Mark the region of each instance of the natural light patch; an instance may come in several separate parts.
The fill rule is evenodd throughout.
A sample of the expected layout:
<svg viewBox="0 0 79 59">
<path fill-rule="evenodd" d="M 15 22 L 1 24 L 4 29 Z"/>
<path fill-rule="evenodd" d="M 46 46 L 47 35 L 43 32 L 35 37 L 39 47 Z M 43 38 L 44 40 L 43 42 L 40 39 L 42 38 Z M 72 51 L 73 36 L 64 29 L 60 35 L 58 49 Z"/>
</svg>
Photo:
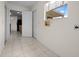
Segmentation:
<svg viewBox="0 0 79 59">
<path fill-rule="evenodd" d="M 68 17 L 68 4 L 66 4 L 56 9 L 55 10 L 60 13 L 64 15 L 64 17 Z"/>
</svg>

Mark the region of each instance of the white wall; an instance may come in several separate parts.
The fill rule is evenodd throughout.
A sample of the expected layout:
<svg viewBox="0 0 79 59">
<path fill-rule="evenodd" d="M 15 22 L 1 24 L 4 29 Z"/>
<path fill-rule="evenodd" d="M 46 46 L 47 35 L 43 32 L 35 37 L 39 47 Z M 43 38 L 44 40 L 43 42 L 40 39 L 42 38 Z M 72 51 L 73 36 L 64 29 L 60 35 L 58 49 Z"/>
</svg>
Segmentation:
<svg viewBox="0 0 79 59">
<path fill-rule="evenodd" d="M 33 25 L 32 30 L 32 34 L 34 38 L 37 38 L 37 31 L 38 27 L 37 29 L 38 24 L 36 23 L 38 23 L 37 20 L 37 10 L 34 10 L 32 13 L 32 23 L 33 23 L 32 27 Z"/>
<path fill-rule="evenodd" d="M 11 21 L 11 31 L 17 31 L 17 16 L 12 16 L 10 17 Z"/>
<path fill-rule="evenodd" d="M 74 25 L 77 24 L 79 25 L 79 12 L 78 14 L 79 10 L 79 9 L 78 5 L 79 7 L 79 2 L 69 2 L 68 5 L 68 18 L 58 19 L 56 19 L 52 20 L 52 22 L 50 26 L 49 27 L 45 27 L 44 24 L 44 10 L 43 5 L 44 7 L 44 2 L 39 2 L 34 8 L 33 6 L 33 10 L 36 9 L 37 9 L 38 16 L 37 21 L 38 19 L 38 35 L 37 40 L 38 40 L 51 50 L 55 52 L 58 56 L 79 56 L 79 30 L 74 30 Z"/>
<path fill-rule="evenodd" d="M 5 4 L 4 3 L 6 2 L 1 2 L 0 0 L 0 52 L 1 54 L 1 50 L 2 50 L 4 46 L 5 36 Z"/>
<path fill-rule="evenodd" d="M 7 19 L 6 21 L 7 17 L 7 8 L 5 4 L 5 41 L 7 37 Z"/>
<path fill-rule="evenodd" d="M 22 36 L 25 37 L 32 37 L 32 12 L 30 11 L 26 11 L 22 13 Z"/>
</svg>

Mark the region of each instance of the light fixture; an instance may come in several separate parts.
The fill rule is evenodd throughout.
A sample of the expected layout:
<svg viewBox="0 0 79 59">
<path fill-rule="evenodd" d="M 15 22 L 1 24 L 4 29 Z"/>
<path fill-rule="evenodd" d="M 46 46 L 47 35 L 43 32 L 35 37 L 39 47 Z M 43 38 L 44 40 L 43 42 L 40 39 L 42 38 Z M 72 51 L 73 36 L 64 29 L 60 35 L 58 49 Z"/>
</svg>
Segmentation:
<svg viewBox="0 0 79 59">
<path fill-rule="evenodd" d="M 17 13 L 19 14 L 21 12 L 18 11 Z"/>
</svg>

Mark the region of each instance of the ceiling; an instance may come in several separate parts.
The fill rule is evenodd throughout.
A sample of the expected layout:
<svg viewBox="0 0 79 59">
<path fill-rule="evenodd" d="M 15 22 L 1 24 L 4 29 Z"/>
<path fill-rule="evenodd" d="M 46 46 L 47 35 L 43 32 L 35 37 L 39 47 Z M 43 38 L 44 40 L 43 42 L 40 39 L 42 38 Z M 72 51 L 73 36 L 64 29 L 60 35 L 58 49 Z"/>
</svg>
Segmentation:
<svg viewBox="0 0 79 59">
<path fill-rule="evenodd" d="M 27 7 L 31 7 L 37 3 L 38 2 L 40 1 L 8 1 L 8 3 L 18 5 Z"/>
<path fill-rule="evenodd" d="M 22 6 L 27 7 L 31 7 L 33 6 L 38 2 L 40 1 L 7 1 L 8 4 L 12 4 Z M 10 10 L 11 14 L 11 16 L 21 16 L 22 14 L 22 12 L 13 10 Z M 19 13 L 16 12 L 21 12 Z"/>
<path fill-rule="evenodd" d="M 13 10 L 10 10 L 11 14 L 11 16 L 22 16 L 22 12 Z"/>
</svg>

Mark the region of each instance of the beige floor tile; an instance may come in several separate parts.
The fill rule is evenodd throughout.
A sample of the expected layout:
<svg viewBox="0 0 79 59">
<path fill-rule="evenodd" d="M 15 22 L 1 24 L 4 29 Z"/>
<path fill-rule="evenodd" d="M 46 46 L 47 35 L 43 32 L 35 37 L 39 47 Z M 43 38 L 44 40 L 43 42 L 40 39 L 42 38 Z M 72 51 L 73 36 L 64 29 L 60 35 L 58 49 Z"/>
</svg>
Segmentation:
<svg viewBox="0 0 79 59">
<path fill-rule="evenodd" d="M 20 36 L 22 35 L 18 32 L 12 32 L 11 37 L 11 39 L 7 40 L 4 50 L 3 50 L 1 55 L 0 56 L 5 57 L 56 57 L 56 54 L 52 52 L 41 44 L 38 40 L 35 39 L 30 37 L 31 38 L 24 38 Z"/>
</svg>

